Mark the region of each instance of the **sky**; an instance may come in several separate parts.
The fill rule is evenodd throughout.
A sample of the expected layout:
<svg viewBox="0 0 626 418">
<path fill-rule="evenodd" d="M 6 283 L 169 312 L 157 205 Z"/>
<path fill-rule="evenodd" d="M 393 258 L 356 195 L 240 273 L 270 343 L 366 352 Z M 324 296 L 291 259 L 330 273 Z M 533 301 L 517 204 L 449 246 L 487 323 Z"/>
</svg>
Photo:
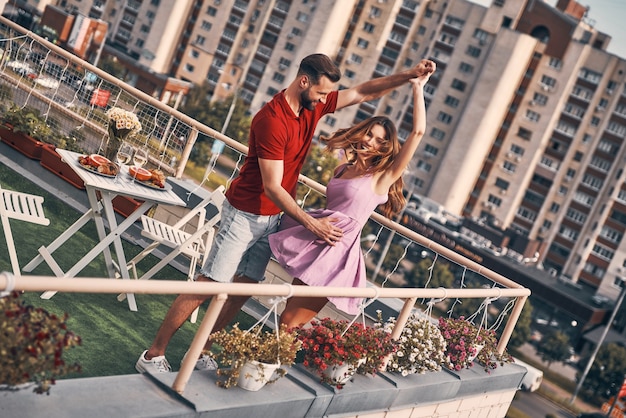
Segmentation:
<svg viewBox="0 0 626 418">
<path fill-rule="evenodd" d="M 612 37 L 607 51 L 626 59 L 626 31 L 624 27 L 626 23 L 626 0 L 577 0 L 581 5 L 589 7 L 588 15 L 588 19 L 595 21 L 594 27 L 599 31 L 607 34 Z M 492 0 L 469 0 L 487 7 L 491 4 Z M 546 2 L 552 5 L 556 5 L 556 0 L 546 0 Z"/>
</svg>

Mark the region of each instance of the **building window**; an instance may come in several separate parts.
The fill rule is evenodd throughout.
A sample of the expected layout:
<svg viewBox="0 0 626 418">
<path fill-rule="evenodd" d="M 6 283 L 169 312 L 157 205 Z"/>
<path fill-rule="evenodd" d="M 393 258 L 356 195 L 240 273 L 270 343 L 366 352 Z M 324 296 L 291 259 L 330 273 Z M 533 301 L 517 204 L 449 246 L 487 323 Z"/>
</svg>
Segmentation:
<svg viewBox="0 0 626 418">
<path fill-rule="evenodd" d="M 212 24 L 209 22 L 205 20 L 204 20 L 201 25 L 201 29 L 206 31 L 210 31 L 212 27 Z"/>
<path fill-rule="evenodd" d="M 559 59 L 555 57 L 550 57 L 548 62 L 548 66 L 555 69 L 560 70 L 562 66 L 562 61 Z"/>
<path fill-rule="evenodd" d="M 540 118 L 540 114 L 536 112 L 529 110 L 527 110 L 526 113 L 526 118 L 531 121 L 534 122 L 538 122 Z"/>
<path fill-rule="evenodd" d="M 466 87 L 466 83 L 462 81 L 457 79 L 453 79 L 453 81 L 451 85 L 452 88 L 458 90 L 462 92 L 464 91 Z"/>
<path fill-rule="evenodd" d="M 600 190 L 603 184 L 603 180 L 597 177 L 593 176 L 589 174 L 585 174 L 582 180 L 582 184 L 583 184 L 594 190 Z"/>
<path fill-rule="evenodd" d="M 547 91 L 553 90 L 556 84 L 556 79 L 553 78 L 545 75 L 542 75 L 540 83 L 543 89 Z"/>
<path fill-rule="evenodd" d="M 579 224 L 583 225 L 587 218 L 587 215 L 575 209 L 569 208 L 567 209 L 565 217 L 570 220 L 578 224 Z"/>
<path fill-rule="evenodd" d="M 430 136 L 434 138 L 439 141 L 442 141 L 445 137 L 445 133 L 444 131 L 437 128 L 433 128 L 431 131 Z"/>
<path fill-rule="evenodd" d="M 495 186 L 505 191 L 508 190 L 510 183 L 507 181 L 499 177 L 497 178 L 496 179 Z"/>
<path fill-rule="evenodd" d="M 550 207 L 550 212 L 554 213 L 558 213 L 558 212 L 560 208 L 560 204 L 553 202 Z"/>
<path fill-rule="evenodd" d="M 426 144 L 424 152 L 427 154 L 434 156 L 436 156 L 438 152 L 438 148 L 430 144 Z"/>
<path fill-rule="evenodd" d="M 352 53 L 350 57 L 350 61 L 355 64 L 361 64 L 362 62 L 362 58 L 360 55 Z"/>
<path fill-rule="evenodd" d="M 503 169 L 508 172 L 510 173 L 514 173 L 516 169 L 516 165 L 513 163 L 509 161 L 504 161 L 503 164 Z"/>
<path fill-rule="evenodd" d="M 600 123 L 600 118 L 593 116 L 590 122 L 590 125 L 593 126 L 598 126 Z"/>
<path fill-rule="evenodd" d="M 523 156 L 525 151 L 524 148 L 521 147 L 515 144 L 512 144 L 509 151 L 517 156 Z"/>
<path fill-rule="evenodd" d="M 597 72 L 585 68 L 581 68 L 579 72 L 579 77 L 593 84 L 597 84 L 600 82 L 601 78 L 601 74 Z"/>
<path fill-rule="evenodd" d="M 487 201 L 497 207 L 501 207 L 500 206 L 502 203 L 502 199 L 499 198 L 491 194 L 489 194 Z"/>
<path fill-rule="evenodd" d="M 530 140 L 532 135 L 532 133 L 530 130 L 520 127 L 519 128 L 517 134 L 520 137 L 526 140 Z"/>
<path fill-rule="evenodd" d="M 583 153 L 579 151 L 576 151 L 573 159 L 578 162 L 582 161 L 583 155 Z"/>
<path fill-rule="evenodd" d="M 583 192 L 579 191 L 578 191 L 573 195 L 573 200 L 574 200 L 581 204 L 585 206 L 590 207 L 595 203 L 595 198 Z"/>
<path fill-rule="evenodd" d="M 478 40 L 483 42 L 487 41 L 489 35 L 486 31 L 477 28 L 474 32 L 473 37 Z"/>
<path fill-rule="evenodd" d="M 195 42 L 195 44 L 202 46 L 205 43 L 206 39 L 205 37 L 201 35 L 197 35 Z"/>
<path fill-rule="evenodd" d="M 522 206 L 520 206 L 517 211 L 517 215 L 527 220 L 532 221 L 536 220 L 537 214 L 536 212 Z"/>
<path fill-rule="evenodd" d="M 337 120 L 336 118 L 331 116 L 327 116 L 325 119 L 325 123 L 330 126 L 333 127 L 335 126 Z"/>
<path fill-rule="evenodd" d="M 273 80 L 281 84 L 283 83 L 285 79 L 284 75 L 278 72 L 275 72 L 272 78 Z"/>
<path fill-rule="evenodd" d="M 190 72 L 190 73 L 194 72 L 195 68 L 194 66 L 190 64 L 186 64 L 185 67 L 185 71 Z"/>
<path fill-rule="evenodd" d="M 445 124 L 450 124 L 452 120 L 452 116 L 444 112 L 439 112 L 438 117 L 437 115 L 437 120 L 442 122 Z"/>
<path fill-rule="evenodd" d="M 373 6 L 370 9 L 369 17 L 372 18 L 377 18 L 381 16 L 381 9 L 377 7 Z"/>
<path fill-rule="evenodd" d="M 369 43 L 368 41 L 361 38 L 359 38 L 357 42 L 357 46 L 361 48 L 366 49 L 368 47 Z"/>
<path fill-rule="evenodd" d="M 445 98 L 444 103 L 447 105 L 453 108 L 457 108 L 460 102 L 459 99 L 449 95 Z"/>
<path fill-rule="evenodd" d="M 427 172 L 431 172 L 430 171 L 432 167 L 431 164 L 428 163 L 420 159 L 416 165 L 417 169 Z"/>
<path fill-rule="evenodd" d="M 623 237 L 623 233 L 620 232 L 606 225 L 601 228 L 600 236 L 612 242 L 616 243 L 620 243 Z"/>
<path fill-rule="evenodd" d="M 536 105 L 545 106 L 547 102 L 548 98 L 546 95 L 536 92 L 533 94 L 533 98 L 531 104 L 532 105 Z"/>
<path fill-rule="evenodd" d="M 481 49 L 477 47 L 469 45 L 466 51 L 466 54 L 472 57 L 477 58 L 479 57 L 481 53 Z"/>
<path fill-rule="evenodd" d="M 595 244 L 592 249 L 592 253 L 603 259 L 610 260 L 614 257 L 614 251 L 613 251 L 608 248 L 604 246 L 599 244 Z"/>
<path fill-rule="evenodd" d="M 285 46 L 285 50 L 292 52 L 295 50 L 295 46 L 294 44 L 290 42 L 286 42 Z"/>
<path fill-rule="evenodd" d="M 207 10 L 207 14 L 214 17 L 217 13 L 217 9 L 215 7 L 209 6 Z"/>
<path fill-rule="evenodd" d="M 598 278 L 603 278 L 606 273 L 605 269 L 604 269 L 593 264 L 589 262 L 588 262 L 584 264 L 583 270 L 586 272 Z"/>
<path fill-rule="evenodd" d="M 474 67 L 468 63 L 462 62 L 459 67 L 459 71 L 463 73 L 469 74 L 473 73 L 474 69 Z"/>
</svg>

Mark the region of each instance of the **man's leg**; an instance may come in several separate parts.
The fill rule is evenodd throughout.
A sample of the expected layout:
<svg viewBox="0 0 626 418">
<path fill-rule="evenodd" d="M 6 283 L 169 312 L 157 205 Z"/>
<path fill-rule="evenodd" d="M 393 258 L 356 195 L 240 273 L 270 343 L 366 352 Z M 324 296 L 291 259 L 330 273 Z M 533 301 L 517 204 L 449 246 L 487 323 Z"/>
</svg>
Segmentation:
<svg viewBox="0 0 626 418">
<path fill-rule="evenodd" d="M 180 294 L 174 301 L 170 307 L 161 325 L 158 330 L 154 340 L 152 344 L 144 356 L 147 361 L 156 356 L 163 356 L 170 341 L 175 333 L 184 323 L 188 319 L 195 309 L 201 305 L 206 300 L 211 296 L 203 295 L 196 295 Z M 212 281 L 200 275 L 195 279 L 198 281 Z"/>
<path fill-rule="evenodd" d="M 231 323 L 240 311 L 243 306 L 250 297 L 251 296 L 229 296 L 224 305 L 219 315 L 213 328 L 212 332 L 216 332 L 221 330 Z M 250 279 L 245 276 L 234 276 L 233 282 L 235 283 L 258 284 L 258 281 Z M 205 346 L 205 350 L 210 350 L 213 343 L 209 340 Z"/>
</svg>

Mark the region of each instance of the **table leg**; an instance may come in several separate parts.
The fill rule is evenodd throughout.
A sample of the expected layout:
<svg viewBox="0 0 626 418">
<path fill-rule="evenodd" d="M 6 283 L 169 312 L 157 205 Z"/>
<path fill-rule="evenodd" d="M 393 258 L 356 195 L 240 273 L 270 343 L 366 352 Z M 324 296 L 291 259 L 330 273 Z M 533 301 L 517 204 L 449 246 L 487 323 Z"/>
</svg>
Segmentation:
<svg viewBox="0 0 626 418">
<path fill-rule="evenodd" d="M 86 189 L 91 208 L 97 207 L 98 211 L 94 211 L 94 220 L 99 239 L 101 242 L 107 235 L 107 233 L 104 225 L 103 216 L 103 209 L 105 213 L 105 216 L 109 222 L 109 230 L 112 231 L 117 227 L 117 221 L 110 225 L 111 217 L 106 212 L 106 208 L 104 205 L 105 199 L 99 200 L 95 190 L 90 187 Z M 105 264 L 107 269 L 108 277 L 111 278 L 115 277 L 115 271 L 113 267 L 113 262 L 110 250 L 107 245 L 102 251 L 105 259 Z M 115 221 L 115 216 L 112 216 L 113 220 Z"/>
<path fill-rule="evenodd" d="M 121 234 L 128 229 L 152 204 L 148 202 L 144 202 L 137 210 L 132 213 L 123 221 L 113 229 L 95 246 L 85 255 L 70 269 L 65 273 L 63 277 L 74 277 L 90 263 L 94 260 L 97 255 L 106 250 L 111 243 L 118 240 L 121 248 Z M 122 277 L 129 280 L 129 275 L 125 261 L 120 265 Z M 134 298 L 134 294 L 128 294 L 129 298 L 129 308 L 134 311 L 137 310 Z M 122 253 L 122 259 L 125 260 L 123 253 L 123 248 L 118 255 Z M 56 291 L 52 291 L 50 297 L 56 293 Z M 108 204 L 112 205 L 109 198 Z"/>
</svg>

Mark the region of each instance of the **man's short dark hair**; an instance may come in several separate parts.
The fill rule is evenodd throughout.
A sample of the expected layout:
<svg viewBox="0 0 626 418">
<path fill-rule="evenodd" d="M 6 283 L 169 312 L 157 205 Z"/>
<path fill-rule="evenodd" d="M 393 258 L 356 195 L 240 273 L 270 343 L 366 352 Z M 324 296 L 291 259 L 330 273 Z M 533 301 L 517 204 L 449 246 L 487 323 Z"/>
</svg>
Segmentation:
<svg viewBox="0 0 626 418">
<path fill-rule="evenodd" d="M 298 72 L 298 75 L 307 75 L 309 78 L 312 84 L 318 84 L 322 76 L 325 76 L 333 82 L 338 82 L 341 77 L 341 72 L 337 65 L 327 56 L 323 54 L 313 54 L 306 57 L 301 61 Z"/>
</svg>

